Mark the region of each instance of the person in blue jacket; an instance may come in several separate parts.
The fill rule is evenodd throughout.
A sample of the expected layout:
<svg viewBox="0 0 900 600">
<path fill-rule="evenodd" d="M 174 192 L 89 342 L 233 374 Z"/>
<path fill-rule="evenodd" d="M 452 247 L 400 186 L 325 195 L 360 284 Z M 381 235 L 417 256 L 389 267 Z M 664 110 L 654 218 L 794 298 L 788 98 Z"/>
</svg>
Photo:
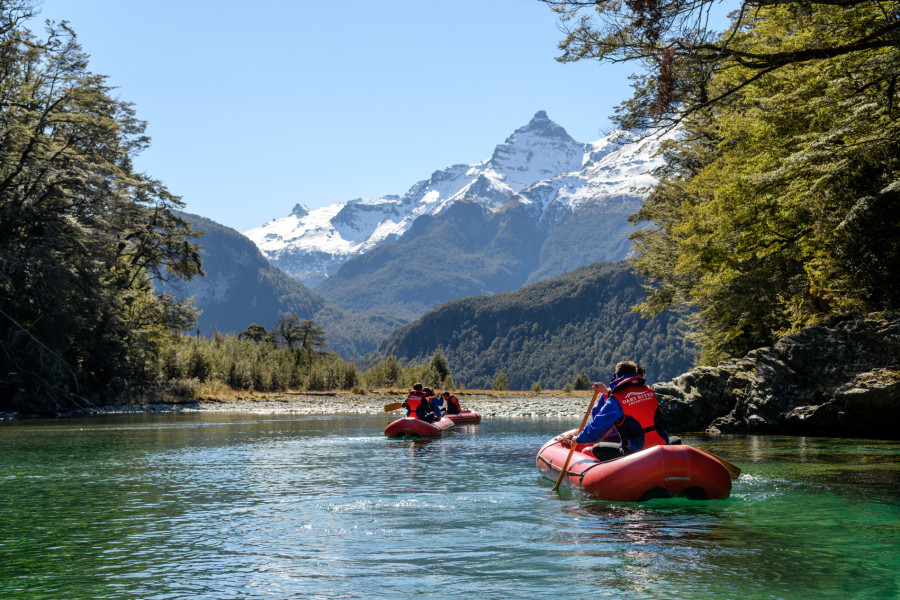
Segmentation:
<svg viewBox="0 0 900 600">
<path fill-rule="evenodd" d="M 668 435 L 664 426 L 660 407 L 652 388 L 645 383 L 642 369 L 634 362 L 624 361 L 616 364 L 616 372 L 608 388 L 603 382 L 593 383 L 594 390 L 603 394 L 592 412 L 592 420 L 575 438 L 571 433 L 559 439 L 562 446 L 569 448 L 573 440 L 577 443 L 593 443 L 592 452 L 599 461 L 608 460 L 657 445 L 682 443 L 679 438 Z M 620 438 L 620 442 L 604 441 L 617 432 Z"/>
<path fill-rule="evenodd" d="M 423 388 L 426 395 L 426 399 L 430 404 L 432 411 L 435 416 L 435 420 L 439 420 L 444 416 L 440 408 L 443 404 L 443 398 L 436 395 L 432 388 Z"/>
</svg>

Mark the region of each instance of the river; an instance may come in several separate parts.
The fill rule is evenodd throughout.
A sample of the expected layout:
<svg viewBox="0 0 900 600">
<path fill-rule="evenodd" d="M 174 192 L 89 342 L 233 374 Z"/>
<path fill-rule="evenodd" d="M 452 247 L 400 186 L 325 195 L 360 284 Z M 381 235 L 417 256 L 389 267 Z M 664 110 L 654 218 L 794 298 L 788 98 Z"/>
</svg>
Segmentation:
<svg viewBox="0 0 900 600">
<path fill-rule="evenodd" d="M 578 424 L 557 417 L 487 419 L 478 425 L 458 426 L 441 439 L 425 442 L 387 440 L 382 433 L 390 415 L 268 415 L 203 413 L 135 415 L 0 423 L 0 599 L 389 599 L 410 597 L 483 599 L 604 598 L 655 599 L 896 599 L 900 591 L 900 443 L 888 441 L 782 437 L 682 435 L 684 442 L 710 451 L 738 465 L 743 472 L 725 501 L 655 500 L 640 504 L 591 501 L 564 489 L 556 493 L 535 467 L 535 456 L 543 441 Z"/>
</svg>

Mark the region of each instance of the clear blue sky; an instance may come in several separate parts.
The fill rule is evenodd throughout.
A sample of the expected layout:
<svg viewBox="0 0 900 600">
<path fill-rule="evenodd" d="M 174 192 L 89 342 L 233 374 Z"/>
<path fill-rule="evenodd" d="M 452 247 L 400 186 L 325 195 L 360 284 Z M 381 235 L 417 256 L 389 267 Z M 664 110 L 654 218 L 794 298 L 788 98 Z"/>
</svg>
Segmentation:
<svg viewBox="0 0 900 600">
<path fill-rule="evenodd" d="M 405 193 L 411 185 L 454 163 L 474 163 L 490 157 L 494 148 L 541 109 L 579 142 L 596 141 L 610 130 L 613 107 L 630 95 L 629 68 L 586 62 L 566 65 L 555 61 L 561 36 L 555 14 L 538 0 L 346 0 L 337 2 L 302 0 L 233 1 L 229 0 L 44 0 L 36 32 L 44 19 L 68 20 L 91 59 L 91 71 L 108 76 L 119 97 L 134 104 L 139 118 L 147 122 L 152 144 L 137 160 L 137 168 L 158 179 L 186 202 L 186 210 L 243 231 L 288 214 L 298 201 L 312 208 L 355 198 Z"/>
</svg>

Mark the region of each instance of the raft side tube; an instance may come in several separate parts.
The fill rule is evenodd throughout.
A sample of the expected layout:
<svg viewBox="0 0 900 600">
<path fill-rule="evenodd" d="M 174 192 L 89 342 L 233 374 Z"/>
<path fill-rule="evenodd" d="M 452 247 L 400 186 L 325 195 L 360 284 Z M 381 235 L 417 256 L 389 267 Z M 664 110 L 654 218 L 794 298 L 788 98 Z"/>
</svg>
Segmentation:
<svg viewBox="0 0 900 600">
<path fill-rule="evenodd" d="M 578 444 L 566 470 L 562 484 L 591 498 L 610 501 L 639 501 L 659 497 L 684 496 L 695 499 L 724 499 L 730 497 L 731 481 L 729 473 L 721 463 L 706 453 L 686 445 L 657 446 L 619 458 L 601 462 L 588 453 L 589 445 Z M 540 474 L 555 482 L 569 452 L 554 438 L 543 445 L 535 459 Z"/>
<path fill-rule="evenodd" d="M 386 427 L 384 431 L 386 437 L 393 439 L 410 438 L 430 439 L 440 437 L 447 430 L 454 426 L 453 421 L 445 417 L 433 423 L 428 422 L 414 417 L 405 417 L 391 422 Z"/>
</svg>

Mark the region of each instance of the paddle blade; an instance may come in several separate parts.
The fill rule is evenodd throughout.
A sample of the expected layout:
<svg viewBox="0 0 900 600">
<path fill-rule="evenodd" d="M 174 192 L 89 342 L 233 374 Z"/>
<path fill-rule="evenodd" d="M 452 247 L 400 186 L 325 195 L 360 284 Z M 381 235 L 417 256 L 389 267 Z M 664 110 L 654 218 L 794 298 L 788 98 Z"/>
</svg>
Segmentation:
<svg viewBox="0 0 900 600">
<path fill-rule="evenodd" d="M 384 405 L 384 411 L 386 412 L 390 412 L 401 408 L 402 406 L 402 402 L 395 402 L 397 403 L 392 403 Z"/>
<path fill-rule="evenodd" d="M 557 491 L 559 488 L 561 483 L 565 476 L 568 465 L 572 457 L 575 447 L 575 443 L 573 439 L 570 449 L 569 453 L 562 467 L 559 475 L 551 491 Z"/>
<path fill-rule="evenodd" d="M 741 469 L 723 458 L 704 450 L 705 452 L 718 461 L 724 466 L 729 473 L 732 480 L 737 480 L 741 473 Z"/>
</svg>

